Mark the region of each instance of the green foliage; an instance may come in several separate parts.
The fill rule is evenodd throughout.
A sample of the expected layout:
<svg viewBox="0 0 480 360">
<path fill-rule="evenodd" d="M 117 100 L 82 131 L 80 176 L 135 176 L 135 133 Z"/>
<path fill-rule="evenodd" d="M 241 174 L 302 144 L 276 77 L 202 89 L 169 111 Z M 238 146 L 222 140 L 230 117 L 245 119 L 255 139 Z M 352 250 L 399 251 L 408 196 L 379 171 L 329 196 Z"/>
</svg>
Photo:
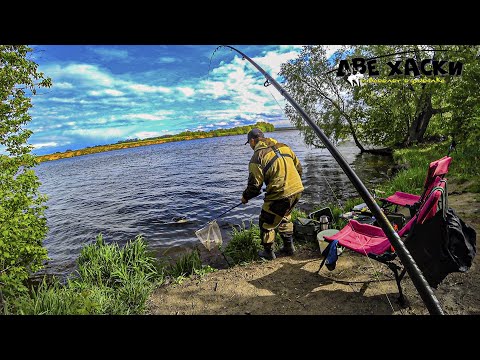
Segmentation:
<svg viewBox="0 0 480 360">
<path fill-rule="evenodd" d="M 223 251 L 223 254 L 229 259 L 229 263 L 233 265 L 258 260 L 258 256 L 257 252 L 262 249 L 260 235 L 260 228 L 251 221 L 250 222 L 250 227 L 247 229 L 244 222 L 239 230 L 235 226 L 232 230 L 232 238 Z"/>
<path fill-rule="evenodd" d="M 299 218 L 306 218 L 309 216 L 303 211 L 299 210 L 295 208 L 294 208 L 291 214 L 291 218 L 292 222 Z"/>
<path fill-rule="evenodd" d="M 127 242 L 123 248 L 120 248 L 117 243 L 105 244 L 101 233 L 95 243 L 87 245 L 83 248 L 79 257 L 77 260 L 79 281 L 93 285 L 106 286 L 114 288 L 123 286 L 131 280 L 134 276 L 141 275 L 145 282 L 154 281 L 162 281 L 163 274 L 158 272 L 159 267 L 155 258 L 149 255 L 147 251 L 147 246 L 141 235 L 138 235 L 134 240 Z"/>
<path fill-rule="evenodd" d="M 176 282 L 180 282 L 186 277 L 190 275 L 197 275 L 202 276 L 206 274 L 217 270 L 208 265 L 203 265 L 200 258 L 200 254 L 197 248 L 192 251 L 184 254 L 166 269 L 166 275 L 172 278 Z"/>
<path fill-rule="evenodd" d="M 350 198 L 343 201 L 343 204 L 329 203 L 321 206 L 317 206 L 311 211 L 313 212 L 321 209 L 327 206 L 331 210 L 333 215 L 332 228 L 341 229 L 348 223 L 348 220 L 342 218 L 339 216 L 347 212 L 350 212 L 353 207 L 364 202 L 361 197 L 356 197 L 354 198 Z"/>
<path fill-rule="evenodd" d="M 446 142 L 431 144 L 420 144 L 407 149 L 396 150 L 394 153 L 394 158 L 397 163 L 406 165 L 407 169 L 399 172 L 388 182 L 378 188 L 386 194 L 392 194 L 396 191 L 401 191 L 416 194 L 422 194 L 424 183 L 429 163 L 442 157 L 447 154 L 450 142 Z M 446 179 L 454 179 L 461 182 L 472 181 L 472 185 L 469 191 L 478 192 L 480 181 L 478 180 L 480 175 L 480 168 L 474 165 L 480 161 L 480 154 L 478 146 L 474 146 L 467 143 L 458 145 L 455 151 L 450 153 L 452 159 Z"/>
<path fill-rule="evenodd" d="M 351 86 L 343 80 L 336 79 L 335 73 L 328 73 L 333 67 L 326 54 L 326 48 L 322 46 L 304 46 L 298 57 L 290 62 L 282 64 L 280 75 L 285 79 L 284 86 L 289 93 L 331 140 L 335 142 L 347 138 L 356 127 L 361 120 L 360 104 L 348 100 L 342 95 L 351 92 Z M 301 131 L 306 143 L 316 146 L 324 146 L 311 128 L 305 122 L 298 112 L 292 106 L 287 105 L 285 111 L 292 124 Z"/>
<path fill-rule="evenodd" d="M 142 238 L 138 236 L 121 248 L 115 243 L 106 245 L 100 234 L 94 244 L 85 245 L 77 261 L 77 275 L 68 279 L 65 285 L 61 285 L 56 279 L 52 284 L 47 284 L 45 278 L 38 288 L 33 290 L 31 294 L 25 294 L 15 299 L 7 301 L 5 308 L 7 313 L 27 314 L 141 314 L 144 310 L 146 300 L 156 284 L 160 284 L 163 280 L 163 273 L 162 268 L 155 258 L 151 257 L 146 250 L 146 245 Z"/>
<path fill-rule="evenodd" d="M 465 144 L 475 143 L 480 135 L 480 62 L 477 56 L 480 47 L 467 45 L 368 45 L 343 47 L 328 60 L 325 46 L 305 46 L 298 58 L 281 65 L 281 74 L 285 79 L 285 87 L 293 97 L 306 111 L 331 140 L 336 141 L 351 136 L 361 150 L 364 144 L 392 147 L 404 146 L 434 138 L 445 138 L 451 136 Z M 431 83 L 413 82 L 414 76 L 397 75 L 389 78 L 390 67 L 385 64 L 389 61 L 403 60 L 407 58 L 426 59 L 433 57 L 438 60 L 459 61 L 463 63 L 463 72 L 461 76 L 448 76 L 440 77 L 442 82 Z M 351 60 L 356 57 L 378 57 L 376 70 L 380 71 L 378 78 L 399 80 L 398 82 L 368 83 L 353 87 L 343 77 L 337 77 L 335 69 L 341 59 Z M 304 135 L 307 144 L 323 146 L 310 127 L 306 125 L 296 110 L 287 105 L 286 112 L 290 120 Z M 408 52 L 403 54 L 391 55 L 399 52 Z M 435 53 L 432 49 L 442 50 Z"/>
<path fill-rule="evenodd" d="M 14 298 L 8 298 L 4 305 L 3 313 L 12 314 L 59 315 L 68 314 L 104 314 L 115 315 L 144 314 L 146 301 L 155 287 L 164 283 L 167 278 L 172 278 L 176 282 L 180 282 L 187 276 L 192 274 L 201 276 L 216 270 L 210 266 L 201 264 L 198 251 L 187 253 L 171 266 L 165 259 L 159 260 L 151 256 L 142 237 L 138 236 L 121 248 L 116 243 L 106 244 L 101 234 L 97 238 L 95 243 L 87 245 L 83 248 L 77 262 L 77 271 L 76 276 L 70 276 L 63 285 L 56 279 L 48 282 L 45 277 L 39 286 L 30 293 L 26 293 Z"/>
<path fill-rule="evenodd" d="M 78 291 L 71 287 L 66 287 L 61 285 L 56 278 L 53 284 L 48 284 L 45 277 L 38 288 L 33 290 L 31 295 L 24 294 L 6 304 L 5 314 L 32 315 L 77 315 L 98 313 L 99 303 L 93 302 L 88 291 Z"/>
<path fill-rule="evenodd" d="M 32 132 L 25 127 L 31 119 L 28 111 L 32 106 L 30 96 L 36 94 L 38 88 L 51 87 L 51 79 L 44 77 L 43 73 L 37 71 L 38 65 L 27 58 L 32 49 L 26 46 L 16 46 L 0 45 L 0 283 L 1 291 L 5 297 L 13 296 L 26 291 L 25 282 L 31 274 L 41 269 L 47 257 L 47 250 L 41 245 L 48 230 L 44 215 L 46 196 L 40 194 L 38 190 L 40 183 L 32 168 L 38 163 L 31 153 L 32 146 L 27 143 Z"/>
<path fill-rule="evenodd" d="M 140 235 L 120 248 L 117 243 L 105 244 L 101 233 L 95 243 L 85 246 L 82 250 L 77 262 L 78 268 L 77 272 L 78 277 L 70 279 L 69 286 L 80 291 L 88 291 L 92 302 L 100 304 L 96 310 L 102 314 L 138 314 L 144 311 L 145 302 L 156 284 L 161 284 L 165 278 L 162 266 L 157 259 L 149 254 L 146 243 Z"/>
</svg>

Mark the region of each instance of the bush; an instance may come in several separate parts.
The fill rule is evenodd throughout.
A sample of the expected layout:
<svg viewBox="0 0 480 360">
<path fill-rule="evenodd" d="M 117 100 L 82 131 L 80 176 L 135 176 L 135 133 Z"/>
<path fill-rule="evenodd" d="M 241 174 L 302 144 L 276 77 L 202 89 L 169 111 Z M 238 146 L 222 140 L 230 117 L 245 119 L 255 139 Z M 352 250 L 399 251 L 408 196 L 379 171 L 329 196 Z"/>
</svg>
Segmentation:
<svg viewBox="0 0 480 360">
<path fill-rule="evenodd" d="M 27 54 L 33 50 L 26 46 L 0 45 L 0 149 L 4 149 L 4 154 L 0 154 L 0 298 L 16 297 L 28 290 L 25 284 L 29 276 L 44 267 L 44 263 L 47 259 L 47 250 L 41 245 L 47 232 L 46 220 L 44 216 L 46 197 L 38 192 L 40 184 L 36 175 L 32 169 L 37 163 L 31 152 L 32 146 L 27 143 L 32 132 L 25 127 L 32 118 L 27 112 L 32 105 L 26 91 L 34 96 L 39 88 L 51 86 L 51 80 L 44 77 L 43 73 L 37 71 L 38 65 L 32 61 L 27 59 Z"/>
<path fill-rule="evenodd" d="M 250 221 L 250 227 L 247 229 L 244 222 L 240 229 L 233 228 L 232 233 L 232 238 L 228 243 L 222 253 L 229 259 L 229 264 L 238 264 L 258 260 L 258 256 L 257 252 L 262 249 L 260 235 L 260 230 L 258 226 L 254 225 L 252 221 Z"/>
</svg>

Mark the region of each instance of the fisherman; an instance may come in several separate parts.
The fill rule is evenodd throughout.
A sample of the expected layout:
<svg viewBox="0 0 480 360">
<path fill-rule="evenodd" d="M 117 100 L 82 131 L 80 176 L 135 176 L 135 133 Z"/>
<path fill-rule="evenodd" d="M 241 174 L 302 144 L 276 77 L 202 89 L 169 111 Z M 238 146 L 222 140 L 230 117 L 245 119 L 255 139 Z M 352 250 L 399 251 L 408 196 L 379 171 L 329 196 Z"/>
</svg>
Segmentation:
<svg viewBox="0 0 480 360">
<path fill-rule="evenodd" d="M 245 204 L 251 199 L 260 194 L 264 182 L 266 187 L 264 202 L 259 218 L 260 236 L 264 250 L 259 252 L 259 256 L 268 260 L 272 260 L 276 258 L 273 248 L 277 227 L 283 242 L 283 248 L 279 251 L 287 255 L 293 255 L 295 248 L 293 242 L 293 224 L 291 220 L 291 213 L 294 207 L 298 202 L 304 189 L 301 179 L 302 169 L 300 162 L 290 147 L 271 138 L 265 138 L 263 133 L 259 128 L 254 128 L 248 133 L 245 145 L 249 144 L 254 153 L 249 163 L 249 171 L 248 184 L 242 195 L 241 203 Z"/>
</svg>

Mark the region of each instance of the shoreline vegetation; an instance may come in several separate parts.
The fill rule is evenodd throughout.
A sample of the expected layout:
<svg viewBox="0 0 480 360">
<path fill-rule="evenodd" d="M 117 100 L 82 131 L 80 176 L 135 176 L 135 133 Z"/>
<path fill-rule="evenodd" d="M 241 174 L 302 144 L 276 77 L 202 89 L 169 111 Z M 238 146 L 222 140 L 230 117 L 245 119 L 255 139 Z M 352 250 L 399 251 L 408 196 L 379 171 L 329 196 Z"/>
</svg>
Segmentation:
<svg viewBox="0 0 480 360">
<path fill-rule="evenodd" d="M 155 258 L 149 252 L 145 242 L 140 235 L 121 248 L 114 242 L 105 245 L 100 233 L 95 242 L 85 245 L 77 262 L 77 270 L 64 281 L 45 275 L 42 280 L 25 293 L 13 298 L 5 298 L 0 301 L 0 313 L 9 314 L 140 314 L 149 314 L 148 303 L 156 290 L 181 283 L 187 279 L 200 279 L 209 273 L 229 269 L 234 267 L 257 263 L 256 252 L 260 247 L 259 229 L 256 224 L 250 223 L 238 229 L 232 227 L 231 238 L 225 246 L 219 249 L 229 260 L 227 269 L 215 268 L 202 262 L 197 247 L 175 259 L 168 257 Z M 408 149 L 396 150 L 393 157 L 397 164 L 402 165 L 402 169 L 386 182 L 376 187 L 382 195 L 396 190 L 417 193 L 422 189 L 426 168 L 430 162 L 447 154 L 449 142 L 431 144 L 424 144 Z M 449 178 L 457 183 L 470 186 L 462 186 L 464 192 L 479 193 L 480 189 L 478 180 L 479 170 L 470 166 L 472 158 L 461 149 L 457 149 L 456 153 L 452 154 L 453 159 Z M 339 216 L 364 200 L 359 197 L 345 200 L 341 207 L 334 204 L 317 204 L 311 211 L 327 206 L 331 208 L 339 229 L 346 224 Z M 310 249 L 312 253 L 318 254 L 318 242 L 308 242 L 297 246 L 299 250 Z M 307 216 L 303 211 L 293 210 L 292 219 Z M 276 239 L 276 249 L 281 242 Z"/>
<path fill-rule="evenodd" d="M 94 146 L 76 150 L 67 150 L 64 152 L 58 152 L 51 154 L 43 155 L 39 155 L 35 158 L 40 162 L 51 161 L 66 158 L 68 158 L 96 153 L 123 149 L 136 147 L 153 145 L 165 143 L 199 139 L 247 134 L 252 128 L 257 127 L 266 132 L 270 132 L 282 130 L 294 130 L 294 127 L 279 128 L 275 129 L 274 125 L 264 122 L 257 122 L 256 124 L 252 125 L 231 128 L 229 129 L 219 129 L 207 131 L 187 131 L 173 135 L 169 134 L 141 140 L 139 139 L 132 139 L 119 141 L 115 144 L 101 145 Z"/>
</svg>

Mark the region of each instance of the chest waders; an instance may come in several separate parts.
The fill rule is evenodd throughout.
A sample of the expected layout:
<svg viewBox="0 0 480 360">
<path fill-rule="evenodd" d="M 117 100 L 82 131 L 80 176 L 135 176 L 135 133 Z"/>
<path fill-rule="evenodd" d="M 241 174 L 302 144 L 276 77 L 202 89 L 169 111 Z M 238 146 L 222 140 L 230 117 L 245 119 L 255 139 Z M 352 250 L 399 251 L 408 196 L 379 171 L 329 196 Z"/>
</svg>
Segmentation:
<svg viewBox="0 0 480 360">
<path fill-rule="evenodd" d="M 275 230 L 277 227 L 280 235 L 283 241 L 283 247 L 280 251 L 288 255 L 293 255 L 295 249 L 293 243 L 293 224 L 291 221 L 291 211 L 298 202 L 300 198 L 301 194 L 299 193 L 283 199 L 275 200 L 265 200 L 259 219 L 260 235 L 264 251 L 258 253 L 260 257 L 270 260 L 276 258 L 273 248 L 276 233 Z M 285 157 L 293 158 L 288 154 L 281 153 L 278 148 L 272 146 L 271 148 L 275 155 L 266 165 L 263 170 L 264 178 L 267 172 L 277 159 L 281 157 L 285 165 L 285 172 L 284 181 L 286 181 L 287 175 L 287 163 Z M 264 182 L 268 185 L 267 181 Z"/>
</svg>

